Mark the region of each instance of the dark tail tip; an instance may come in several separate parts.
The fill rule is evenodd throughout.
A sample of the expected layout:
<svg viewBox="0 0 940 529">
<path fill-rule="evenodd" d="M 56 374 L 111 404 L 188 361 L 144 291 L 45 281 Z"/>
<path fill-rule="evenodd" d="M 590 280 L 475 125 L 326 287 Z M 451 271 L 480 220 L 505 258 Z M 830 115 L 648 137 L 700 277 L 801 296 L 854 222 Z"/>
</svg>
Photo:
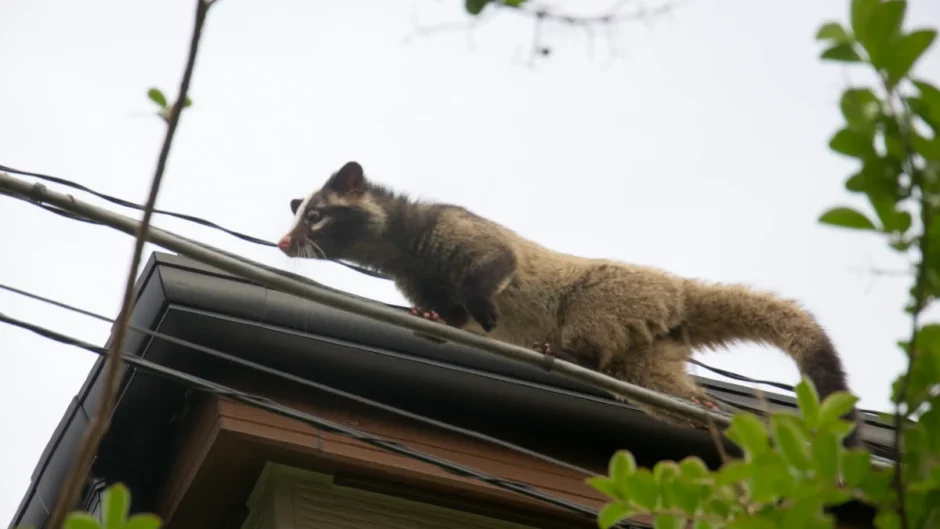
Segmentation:
<svg viewBox="0 0 940 529">
<path fill-rule="evenodd" d="M 830 339 L 824 332 L 820 331 L 818 339 L 812 348 L 806 351 L 800 362 L 800 368 L 804 375 L 812 381 L 816 387 L 821 401 L 833 393 L 841 391 L 849 391 L 847 379 L 842 362 Z M 845 447 L 863 447 L 863 443 L 860 430 L 864 423 L 861 413 L 855 407 L 842 418 L 853 423 L 855 428 L 844 441 Z"/>
</svg>

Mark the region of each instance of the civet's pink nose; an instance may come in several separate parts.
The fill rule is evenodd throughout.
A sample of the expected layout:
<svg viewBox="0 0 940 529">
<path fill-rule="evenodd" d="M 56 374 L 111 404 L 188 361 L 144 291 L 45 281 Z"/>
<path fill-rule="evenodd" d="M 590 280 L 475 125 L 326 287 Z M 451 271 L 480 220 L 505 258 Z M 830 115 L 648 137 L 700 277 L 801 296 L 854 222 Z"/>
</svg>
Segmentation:
<svg viewBox="0 0 940 529">
<path fill-rule="evenodd" d="M 278 248 L 282 250 L 282 251 L 286 253 L 289 251 L 291 244 L 291 239 L 289 235 L 286 235 L 281 238 L 277 244 Z"/>
</svg>

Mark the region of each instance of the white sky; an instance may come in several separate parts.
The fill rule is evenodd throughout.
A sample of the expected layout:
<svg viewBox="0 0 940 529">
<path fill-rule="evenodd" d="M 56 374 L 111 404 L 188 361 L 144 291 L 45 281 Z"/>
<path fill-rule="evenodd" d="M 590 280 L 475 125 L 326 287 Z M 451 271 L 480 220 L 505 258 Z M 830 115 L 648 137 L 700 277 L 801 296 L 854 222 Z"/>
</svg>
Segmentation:
<svg viewBox="0 0 940 529">
<path fill-rule="evenodd" d="M 801 300 L 831 333 L 865 407 L 886 408 L 890 383 L 903 365 L 896 341 L 906 337 L 910 324 L 902 310 L 909 280 L 861 273 L 863 267 L 900 268 L 901 264 L 879 237 L 821 227 L 815 219 L 835 204 L 866 205 L 842 187 L 854 164 L 827 151 L 827 141 L 840 122 L 837 100 L 846 77 L 843 68 L 820 63 L 813 36 L 821 21 L 846 18 L 848 0 L 777 2 L 694 0 L 650 28 L 630 24 L 617 31 L 625 55 L 605 66 L 607 41 L 598 37 L 592 59 L 584 32 L 557 29 L 546 36 L 556 53 L 533 70 L 520 62 L 531 44 L 532 21 L 503 13 L 479 29 L 470 43 L 465 32 L 438 33 L 403 44 L 418 18 L 425 25 L 462 19 L 462 0 L 309 2 L 223 0 L 211 11 L 190 92 L 195 105 L 183 113 L 158 206 L 198 215 L 235 229 L 274 241 L 291 222 L 289 200 L 307 193 L 347 160 L 360 160 L 370 177 L 422 197 L 457 202 L 558 250 L 659 266 L 679 274 L 720 281 L 739 281 Z M 154 84 L 173 98 L 182 72 L 192 24 L 193 0 L 95 1 L 6 0 L 0 13 L 0 164 L 74 179 L 97 190 L 143 202 L 165 129 L 145 95 Z M 66 220 L 22 202 L 0 196 L 0 281 L 112 316 L 116 315 L 133 241 L 121 233 Z M 0 519 L 9 520 L 25 491 L 40 453 L 87 374 L 95 356 L 12 328 L 0 327 L 0 424 L 12 426 L 0 456 Z M 156 217 L 157 225 L 359 294 L 403 303 L 393 286 L 328 263 L 290 262 L 278 252 L 173 219 Z M 105 342 L 110 326 L 0 291 L 0 311 L 97 343 Z M 703 355 L 708 363 L 751 376 L 796 383 L 798 374 L 789 358 L 771 349 L 741 345 L 729 353 Z M 937 26 L 940 3 L 922 0 L 909 7 L 910 24 Z M 938 80 L 940 56 L 935 50 L 918 65 L 923 76 Z M 567 4 L 591 13 L 609 3 L 581 0 Z"/>
</svg>

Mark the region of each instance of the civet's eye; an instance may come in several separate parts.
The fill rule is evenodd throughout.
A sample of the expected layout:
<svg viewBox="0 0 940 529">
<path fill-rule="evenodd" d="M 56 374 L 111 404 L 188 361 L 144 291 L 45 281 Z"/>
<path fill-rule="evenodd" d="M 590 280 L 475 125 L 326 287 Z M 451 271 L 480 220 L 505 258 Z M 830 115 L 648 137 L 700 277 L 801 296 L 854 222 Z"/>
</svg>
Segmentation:
<svg viewBox="0 0 940 529">
<path fill-rule="evenodd" d="M 321 219 L 321 215 L 320 210 L 312 209 L 306 212 L 305 218 L 307 223 L 312 224 L 316 223 Z"/>
</svg>

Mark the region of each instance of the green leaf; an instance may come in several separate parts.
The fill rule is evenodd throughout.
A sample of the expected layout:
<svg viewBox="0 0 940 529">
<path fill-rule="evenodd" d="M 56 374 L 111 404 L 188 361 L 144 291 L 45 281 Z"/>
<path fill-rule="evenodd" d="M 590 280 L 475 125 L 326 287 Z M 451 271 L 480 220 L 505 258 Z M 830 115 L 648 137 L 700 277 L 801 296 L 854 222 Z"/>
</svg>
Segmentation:
<svg viewBox="0 0 940 529">
<path fill-rule="evenodd" d="M 623 495 L 613 480 L 607 477 L 598 476 L 587 478 L 586 483 L 594 489 L 611 498 L 617 500 L 623 500 Z"/>
<path fill-rule="evenodd" d="M 812 466 L 812 462 L 809 452 L 808 440 L 805 434 L 792 424 L 791 422 L 784 420 L 778 415 L 771 416 L 772 429 L 775 442 L 788 462 L 794 467 L 800 470 L 807 470 Z"/>
<path fill-rule="evenodd" d="M 644 468 L 640 468 L 628 477 L 628 486 L 629 500 L 644 509 L 649 510 L 655 509 L 658 497 L 658 489 L 656 481 L 652 473 L 648 470 Z"/>
<path fill-rule="evenodd" d="M 933 124 L 940 124 L 940 90 L 932 84 L 919 78 L 911 81 L 918 88 L 923 108 L 919 115 L 927 122 Z M 935 129 L 935 134 L 940 134 L 939 130 Z"/>
<path fill-rule="evenodd" d="M 847 32 L 840 23 L 831 21 L 823 24 L 819 29 L 816 35 L 816 40 L 829 40 L 838 43 L 842 43 L 849 42 L 851 39 Z"/>
<path fill-rule="evenodd" d="M 623 505 L 618 503 L 609 503 L 601 510 L 598 516 L 598 526 L 602 529 L 608 529 L 619 522 L 628 517 L 630 513 L 630 509 Z"/>
<path fill-rule="evenodd" d="M 745 518 L 737 518 L 727 526 L 730 529 L 778 529 L 778 526 L 772 520 L 762 517 L 749 517 Z"/>
<path fill-rule="evenodd" d="M 717 475 L 715 483 L 719 486 L 729 485 L 743 481 L 751 477 L 752 471 L 751 465 L 740 460 L 733 460 L 721 467 Z"/>
<path fill-rule="evenodd" d="M 890 55 L 894 41 L 899 36 L 906 9 L 906 1 L 900 0 L 891 0 L 886 2 L 879 2 L 873 9 L 865 28 L 865 37 L 862 42 L 871 60 L 872 64 L 878 68 L 885 67 L 884 58 Z"/>
<path fill-rule="evenodd" d="M 102 513 L 103 527 L 106 529 L 122 529 L 126 521 L 130 506 L 130 493 L 126 486 L 122 483 L 115 483 L 104 491 L 102 495 Z"/>
<path fill-rule="evenodd" d="M 465 4 L 465 8 L 467 12 L 471 15 L 479 15 L 482 11 L 484 7 L 488 4 L 490 0 L 466 0 Z"/>
<path fill-rule="evenodd" d="M 186 108 L 191 106 L 192 105 L 192 101 L 189 96 L 184 97 L 183 108 Z"/>
<path fill-rule="evenodd" d="M 820 404 L 819 400 L 818 393 L 813 382 L 804 376 L 801 381 L 795 388 L 798 399 L 799 407 L 806 422 L 810 428 L 816 428 L 818 421 Z"/>
<path fill-rule="evenodd" d="M 683 529 L 688 521 L 685 518 L 676 516 L 666 515 L 658 515 L 654 517 L 653 524 L 654 529 Z"/>
<path fill-rule="evenodd" d="M 881 113 L 881 102 L 871 89 L 863 88 L 854 88 L 843 91 L 840 101 L 840 108 L 850 130 L 866 135 L 872 134 L 877 119 Z"/>
<path fill-rule="evenodd" d="M 819 223 L 854 229 L 875 230 L 876 228 L 872 221 L 868 219 L 865 215 L 858 211 L 848 207 L 835 207 L 822 214 L 819 219 Z"/>
<path fill-rule="evenodd" d="M 65 529 L 100 529 L 100 525 L 97 519 L 87 512 L 77 511 L 68 514 L 63 525 Z"/>
<path fill-rule="evenodd" d="M 716 529 L 717 526 L 713 525 L 709 520 L 699 519 L 695 521 L 692 529 Z"/>
<path fill-rule="evenodd" d="M 850 13 L 851 27 L 857 39 L 864 42 L 866 37 L 865 33 L 872 13 L 878 4 L 880 0 L 851 0 L 850 9 Z"/>
<path fill-rule="evenodd" d="M 731 426 L 726 430 L 725 435 L 732 441 L 743 449 L 748 459 L 752 459 L 766 451 L 769 446 L 769 437 L 764 424 L 753 414 L 741 412 L 734 415 L 731 420 Z"/>
<path fill-rule="evenodd" d="M 611 459 L 609 466 L 609 472 L 611 477 L 618 488 L 626 487 L 627 477 L 636 470 L 636 463 L 633 455 L 628 451 L 620 450 Z"/>
<path fill-rule="evenodd" d="M 870 455 L 866 450 L 860 449 L 850 449 L 843 452 L 842 459 L 843 477 L 847 486 L 852 487 L 859 487 L 868 476 L 871 470 Z"/>
<path fill-rule="evenodd" d="M 782 529 L 804 529 L 810 525 L 810 522 L 820 514 L 823 505 L 815 498 L 811 497 L 809 498 L 803 498 L 797 501 L 790 507 L 784 511 Z"/>
<path fill-rule="evenodd" d="M 937 136 L 932 139 L 927 139 L 914 130 L 913 137 L 913 144 L 914 150 L 926 160 L 936 161 L 940 161 L 940 136 Z"/>
<path fill-rule="evenodd" d="M 873 138 L 871 135 L 858 132 L 855 130 L 846 128 L 837 132 L 830 140 L 829 145 L 830 149 L 841 154 L 855 158 L 864 158 L 874 153 Z"/>
<path fill-rule="evenodd" d="M 159 529 L 163 523 L 160 517 L 159 517 L 154 514 L 145 513 L 132 516 L 128 521 L 124 528 L 125 529 Z"/>
<path fill-rule="evenodd" d="M 861 62 L 861 58 L 851 44 L 838 44 L 826 49 L 822 52 L 820 58 L 825 60 L 829 60 L 841 62 Z"/>
<path fill-rule="evenodd" d="M 820 425 L 825 425 L 843 417 L 843 416 L 851 411 L 858 400 L 858 397 L 846 391 L 840 391 L 830 394 L 822 403 L 820 409 L 820 415 L 819 417 Z"/>
<path fill-rule="evenodd" d="M 679 466 L 682 476 L 695 479 L 702 478 L 708 476 L 709 472 L 708 468 L 700 458 L 695 456 L 689 456 L 680 461 Z"/>
<path fill-rule="evenodd" d="M 884 510 L 880 510 L 876 515 L 874 519 L 874 524 L 877 529 L 900 529 L 902 525 L 900 517 L 898 513 L 894 511 Z"/>
<path fill-rule="evenodd" d="M 162 108 L 165 108 L 167 105 L 167 100 L 163 93 L 159 89 L 155 88 L 151 88 L 148 92 L 148 98 Z"/>
<path fill-rule="evenodd" d="M 897 40 L 890 57 L 886 59 L 885 68 L 887 72 L 888 84 L 893 87 L 910 72 L 911 68 L 933 42 L 937 34 L 936 30 L 930 29 L 913 31 Z"/>
<path fill-rule="evenodd" d="M 840 456 L 839 452 L 841 439 L 835 434 L 829 431 L 823 431 L 818 433 L 812 440 L 813 448 L 813 458 L 815 462 L 816 471 L 819 478 L 829 483 L 834 483 L 839 474 L 839 470 Z"/>
</svg>

